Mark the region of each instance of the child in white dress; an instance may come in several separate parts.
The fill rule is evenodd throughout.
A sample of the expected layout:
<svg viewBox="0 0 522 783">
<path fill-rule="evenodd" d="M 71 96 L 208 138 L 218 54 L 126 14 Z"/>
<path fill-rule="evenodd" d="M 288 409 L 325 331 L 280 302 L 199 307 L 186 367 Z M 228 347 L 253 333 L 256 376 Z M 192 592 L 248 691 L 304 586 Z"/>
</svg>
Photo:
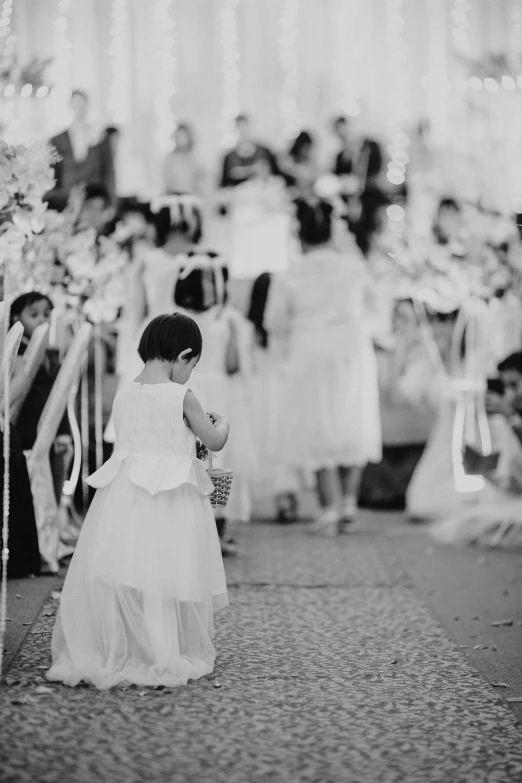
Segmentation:
<svg viewBox="0 0 522 783">
<path fill-rule="evenodd" d="M 308 484 L 316 484 L 322 512 L 317 521 L 315 531 L 329 535 L 342 532 L 355 516 L 362 470 L 368 462 L 379 462 L 382 457 L 382 447 L 377 366 L 368 318 L 371 307 L 371 280 L 359 250 L 353 245 L 345 252 L 338 251 L 333 244 L 334 215 L 332 206 L 323 200 L 310 203 L 299 200 L 296 213 L 303 256 L 285 275 L 275 279 L 268 307 L 267 324 L 269 330 L 287 334 L 288 368 L 282 402 L 284 413 L 281 417 L 281 459 L 288 469 L 298 471 Z"/>
<path fill-rule="evenodd" d="M 250 432 L 250 418 L 245 395 L 240 388 L 232 388 L 233 376 L 242 374 L 245 362 L 241 328 L 237 319 L 224 304 L 226 289 L 226 273 L 217 254 L 200 252 L 181 255 L 177 259 L 180 271 L 173 298 L 175 307 L 195 320 L 201 330 L 206 348 L 203 357 L 193 375 L 192 384 L 199 400 L 209 409 L 220 409 L 232 424 L 232 434 L 220 458 L 220 466 L 232 469 L 234 473 L 234 480 L 228 504 L 216 518 L 223 554 L 228 556 L 236 553 L 235 543 L 225 531 L 227 521 L 249 522 L 251 515 L 250 483 L 253 471 L 254 442 Z"/>
<path fill-rule="evenodd" d="M 213 614 L 228 604 L 226 582 L 213 513 L 209 499 L 213 486 L 203 465 L 196 457 L 196 435 L 209 450 L 220 451 L 228 439 L 228 423 L 216 412 L 208 417 L 186 384 L 202 352 L 202 336 L 196 323 L 187 316 L 177 314 L 156 317 L 145 329 L 138 350 L 145 367 L 135 381 L 122 387 L 115 398 L 113 412 L 116 435 L 115 451 L 109 461 L 88 480 L 98 491 L 87 514 L 64 586 L 52 641 L 52 665 L 47 678 L 73 686 L 83 681 L 102 689 L 131 683 L 146 686 L 179 686 L 212 672 L 215 658 Z"/>
<path fill-rule="evenodd" d="M 260 275 L 255 281 L 252 288 L 248 317 L 255 330 L 256 345 L 254 356 L 254 372 L 251 385 L 251 393 L 255 447 L 258 463 L 253 490 L 257 501 L 265 506 L 268 500 L 269 513 L 274 513 L 278 522 L 283 523 L 297 521 L 298 510 L 296 493 L 299 487 L 296 475 L 292 473 L 282 461 L 281 420 L 284 413 L 282 406 L 282 394 L 284 389 L 287 369 L 283 348 L 276 332 L 269 333 L 265 324 L 265 313 L 270 291 L 272 275 L 266 272 Z"/>
</svg>

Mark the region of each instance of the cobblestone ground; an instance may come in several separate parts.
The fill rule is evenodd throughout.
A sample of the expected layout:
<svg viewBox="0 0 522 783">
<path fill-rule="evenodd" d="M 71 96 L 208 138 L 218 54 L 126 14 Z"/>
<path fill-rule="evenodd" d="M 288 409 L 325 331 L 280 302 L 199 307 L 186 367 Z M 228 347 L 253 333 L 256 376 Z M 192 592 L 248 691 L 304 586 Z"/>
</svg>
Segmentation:
<svg viewBox="0 0 522 783">
<path fill-rule="evenodd" d="M 101 693 L 90 687 L 71 689 L 44 681 L 56 601 L 49 599 L 0 690 L 0 780 L 4 783 L 35 781 L 43 783 L 142 783 L 396 783 L 505 783 L 522 780 L 522 732 L 511 712 L 500 702 L 497 692 L 478 675 L 417 597 L 404 576 L 387 571 L 378 554 L 374 534 L 355 533 L 333 540 L 312 538 L 303 524 L 285 528 L 259 524 L 240 529 L 241 556 L 227 562 L 232 607 L 218 616 L 216 672 L 210 677 L 177 690 L 145 690 L 130 688 Z"/>
</svg>

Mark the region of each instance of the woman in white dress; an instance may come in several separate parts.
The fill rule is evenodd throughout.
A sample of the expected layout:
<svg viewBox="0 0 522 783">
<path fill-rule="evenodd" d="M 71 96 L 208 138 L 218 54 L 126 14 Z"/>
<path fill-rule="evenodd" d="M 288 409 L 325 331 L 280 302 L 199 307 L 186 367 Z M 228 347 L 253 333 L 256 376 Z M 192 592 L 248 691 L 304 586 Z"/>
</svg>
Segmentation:
<svg viewBox="0 0 522 783">
<path fill-rule="evenodd" d="M 332 241 L 333 207 L 325 201 L 307 202 L 297 201 L 297 218 L 303 254 L 302 260 L 291 267 L 286 275 L 275 279 L 268 310 L 267 326 L 269 330 L 286 331 L 288 343 L 288 371 L 284 394 L 284 415 L 281 420 L 283 459 L 289 467 L 299 471 L 306 481 L 315 477 L 322 512 L 316 523 L 315 531 L 334 534 L 354 519 L 362 470 L 368 461 L 379 462 L 382 456 L 377 364 L 367 320 L 367 307 L 371 297 L 371 281 L 358 250 L 354 247 L 342 253 L 336 250 Z"/>
</svg>

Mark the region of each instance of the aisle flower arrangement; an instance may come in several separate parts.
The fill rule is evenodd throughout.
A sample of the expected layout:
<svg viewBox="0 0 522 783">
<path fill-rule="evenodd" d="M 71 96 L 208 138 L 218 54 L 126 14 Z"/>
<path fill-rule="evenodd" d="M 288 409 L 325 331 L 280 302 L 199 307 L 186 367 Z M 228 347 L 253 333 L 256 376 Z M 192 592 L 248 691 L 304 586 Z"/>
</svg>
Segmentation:
<svg viewBox="0 0 522 783">
<path fill-rule="evenodd" d="M 43 202 L 43 197 L 54 185 L 53 165 L 57 159 L 56 154 L 48 144 L 37 144 L 27 148 L 23 146 L 11 146 L 0 140 L 0 264 L 8 262 L 14 284 L 24 277 L 23 252 L 28 240 L 43 230 L 45 223 L 46 206 Z"/>
<path fill-rule="evenodd" d="M 473 300 L 487 301 L 511 293 L 521 296 L 522 288 L 522 268 L 520 251 L 515 247 L 511 253 L 501 253 L 484 242 L 472 240 L 465 246 L 452 248 L 414 240 L 401 243 L 394 254 L 392 274 L 395 299 L 411 299 L 423 303 L 431 312 L 443 314 L 453 312 Z"/>
</svg>

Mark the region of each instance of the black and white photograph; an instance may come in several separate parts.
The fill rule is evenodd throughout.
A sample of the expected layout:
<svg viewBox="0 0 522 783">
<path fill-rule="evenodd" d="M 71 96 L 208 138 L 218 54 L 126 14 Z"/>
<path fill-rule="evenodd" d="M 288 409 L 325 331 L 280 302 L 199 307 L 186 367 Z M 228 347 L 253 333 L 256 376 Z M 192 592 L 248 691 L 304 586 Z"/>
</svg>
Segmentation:
<svg viewBox="0 0 522 783">
<path fill-rule="evenodd" d="M 0 0 L 0 783 L 522 783 L 522 0 Z"/>
</svg>

